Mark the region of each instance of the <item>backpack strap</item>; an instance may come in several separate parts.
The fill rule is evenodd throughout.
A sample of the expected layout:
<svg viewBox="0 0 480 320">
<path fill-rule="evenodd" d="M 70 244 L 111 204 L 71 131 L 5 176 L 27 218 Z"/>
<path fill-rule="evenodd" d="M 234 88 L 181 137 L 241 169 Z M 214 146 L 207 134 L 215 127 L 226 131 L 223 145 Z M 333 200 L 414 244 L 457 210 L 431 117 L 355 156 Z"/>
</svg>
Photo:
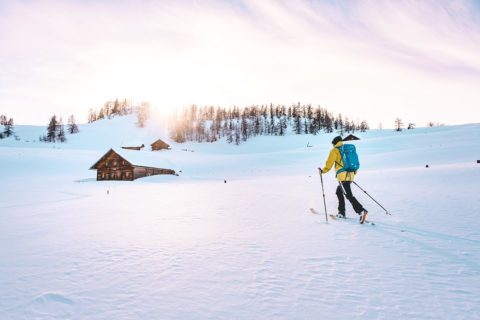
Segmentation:
<svg viewBox="0 0 480 320">
<path fill-rule="evenodd" d="M 343 165 L 335 161 L 336 165 L 337 164 L 341 167 L 340 169 L 336 171 L 336 177 L 341 173 L 345 171 L 345 169 Z M 342 159 L 342 162 L 345 163 L 344 160 L 345 162 L 342 152 L 344 153 L 344 150 L 339 148 L 343 147 L 343 145 L 339 147 L 335 147 L 339 150 L 340 155 Z"/>
</svg>

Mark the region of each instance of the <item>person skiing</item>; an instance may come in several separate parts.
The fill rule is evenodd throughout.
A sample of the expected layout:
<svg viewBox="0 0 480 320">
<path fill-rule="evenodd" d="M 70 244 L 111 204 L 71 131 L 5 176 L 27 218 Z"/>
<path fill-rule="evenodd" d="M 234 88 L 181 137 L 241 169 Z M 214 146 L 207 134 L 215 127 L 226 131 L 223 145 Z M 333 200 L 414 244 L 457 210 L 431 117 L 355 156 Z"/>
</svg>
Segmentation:
<svg viewBox="0 0 480 320">
<path fill-rule="evenodd" d="M 351 184 L 355 177 L 355 172 L 349 172 L 341 170 L 344 166 L 339 147 L 343 147 L 343 142 L 341 136 L 337 136 L 332 141 L 333 147 L 326 161 L 324 168 L 318 168 L 321 175 L 329 172 L 334 163 L 337 174 L 337 178 L 339 185 L 335 191 L 339 201 L 337 218 L 346 218 L 345 211 L 345 205 L 344 194 L 353 207 L 355 212 L 359 215 L 359 220 L 362 225 L 364 223 L 368 212 L 353 195 L 351 189 Z"/>
</svg>

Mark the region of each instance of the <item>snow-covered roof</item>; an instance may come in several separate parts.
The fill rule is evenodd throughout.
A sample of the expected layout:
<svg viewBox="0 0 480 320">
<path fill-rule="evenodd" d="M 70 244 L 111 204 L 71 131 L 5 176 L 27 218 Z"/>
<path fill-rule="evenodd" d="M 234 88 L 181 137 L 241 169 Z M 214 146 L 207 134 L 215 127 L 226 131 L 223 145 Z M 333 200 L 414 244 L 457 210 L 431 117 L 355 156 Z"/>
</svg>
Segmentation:
<svg viewBox="0 0 480 320">
<path fill-rule="evenodd" d="M 132 165 L 137 166 L 150 167 L 166 169 L 174 169 L 174 164 L 161 153 L 149 151 L 142 151 L 132 150 L 117 148 L 114 149 L 112 148 L 99 159 L 90 169 L 95 169 L 98 162 L 110 152 L 112 151 L 116 153 L 127 161 Z"/>
<path fill-rule="evenodd" d="M 137 141 L 128 141 L 121 144 L 122 147 L 139 147 L 146 144 L 142 143 L 144 142 Z"/>
<path fill-rule="evenodd" d="M 161 139 L 159 139 L 155 140 L 153 143 L 149 144 L 152 146 L 156 143 L 163 143 L 167 145 L 169 145 L 169 144 L 165 142 L 165 141 Z"/>
<path fill-rule="evenodd" d="M 356 136 L 352 134 L 349 134 L 348 136 L 342 139 L 342 141 L 348 141 L 359 140 L 361 139 Z"/>
</svg>

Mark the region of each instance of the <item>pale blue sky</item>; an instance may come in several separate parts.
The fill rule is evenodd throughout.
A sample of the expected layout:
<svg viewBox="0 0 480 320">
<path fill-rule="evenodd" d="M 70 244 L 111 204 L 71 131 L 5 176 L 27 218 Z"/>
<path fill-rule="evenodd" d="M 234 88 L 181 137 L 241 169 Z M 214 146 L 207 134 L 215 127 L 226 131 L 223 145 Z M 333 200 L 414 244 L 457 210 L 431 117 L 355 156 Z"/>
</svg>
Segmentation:
<svg viewBox="0 0 480 320">
<path fill-rule="evenodd" d="M 449 124 L 480 122 L 480 13 L 478 1 L 274 1 L 268 0 L 198 1 L 13 1 L 0 1 L 0 113 L 14 117 L 17 123 L 46 123 L 53 113 L 67 118 L 71 113 L 84 122 L 88 108 L 101 106 L 105 101 L 116 97 L 150 101 L 156 109 L 166 111 L 193 103 L 230 106 L 269 103 L 291 104 L 298 101 L 321 105 L 336 113 L 343 113 L 355 119 L 366 119 L 374 129 L 381 121 L 384 127 L 392 127 L 394 118 L 398 117 L 421 126 L 431 121 Z"/>
</svg>

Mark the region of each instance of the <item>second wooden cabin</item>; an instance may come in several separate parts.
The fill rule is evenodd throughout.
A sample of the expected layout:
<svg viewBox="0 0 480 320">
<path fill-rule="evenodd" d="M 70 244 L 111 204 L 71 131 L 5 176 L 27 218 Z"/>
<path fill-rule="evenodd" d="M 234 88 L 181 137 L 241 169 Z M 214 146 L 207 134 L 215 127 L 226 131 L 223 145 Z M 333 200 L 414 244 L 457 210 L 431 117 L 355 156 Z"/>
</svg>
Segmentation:
<svg viewBox="0 0 480 320">
<path fill-rule="evenodd" d="M 128 146 L 123 146 L 120 148 L 128 150 L 134 150 L 139 151 L 145 147 L 145 145 L 144 144 L 138 145 L 134 145 L 132 144 Z"/>
<path fill-rule="evenodd" d="M 163 140 L 159 139 L 157 140 L 151 144 L 152 151 L 155 151 L 165 149 L 170 149 L 170 145 L 164 142 Z"/>
</svg>

